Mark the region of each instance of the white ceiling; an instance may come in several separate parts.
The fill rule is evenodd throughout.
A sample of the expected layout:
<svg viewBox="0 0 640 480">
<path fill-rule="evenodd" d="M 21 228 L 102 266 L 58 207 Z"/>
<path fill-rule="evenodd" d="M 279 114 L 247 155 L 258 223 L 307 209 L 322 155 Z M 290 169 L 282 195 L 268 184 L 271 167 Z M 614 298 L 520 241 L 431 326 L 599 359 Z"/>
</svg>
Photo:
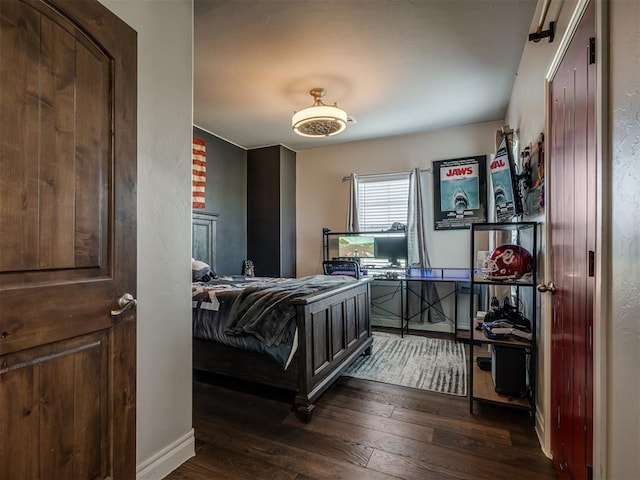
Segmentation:
<svg viewBox="0 0 640 480">
<path fill-rule="evenodd" d="M 243 0 L 194 0 L 194 125 L 247 149 L 280 143 L 296 151 L 347 142 L 431 130 L 503 119 L 537 0 Z M 336 103 L 357 121 L 339 135 L 318 139 L 299 137 L 291 129 L 292 112 L 313 104 L 309 89 L 323 86 L 327 91 L 325 104 Z"/>
</svg>

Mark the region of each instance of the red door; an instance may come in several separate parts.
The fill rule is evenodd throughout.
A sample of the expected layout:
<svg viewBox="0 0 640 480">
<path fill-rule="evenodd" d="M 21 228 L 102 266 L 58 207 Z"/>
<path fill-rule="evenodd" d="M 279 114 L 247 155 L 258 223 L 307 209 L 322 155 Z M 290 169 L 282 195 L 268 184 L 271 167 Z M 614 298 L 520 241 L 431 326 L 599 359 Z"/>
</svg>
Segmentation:
<svg viewBox="0 0 640 480">
<path fill-rule="evenodd" d="M 561 479 L 586 479 L 588 469 L 592 462 L 592 377 L 592 339 L 596 206 L 595 83 L 595 66 L 592 54 L 594 33 L 594 2 L 591 2 L 551 84 L 550 167 L 549 183 L 552 278 L 555 286 L 551 335 L 551 447 L 557 472 Z"/>
</svg>

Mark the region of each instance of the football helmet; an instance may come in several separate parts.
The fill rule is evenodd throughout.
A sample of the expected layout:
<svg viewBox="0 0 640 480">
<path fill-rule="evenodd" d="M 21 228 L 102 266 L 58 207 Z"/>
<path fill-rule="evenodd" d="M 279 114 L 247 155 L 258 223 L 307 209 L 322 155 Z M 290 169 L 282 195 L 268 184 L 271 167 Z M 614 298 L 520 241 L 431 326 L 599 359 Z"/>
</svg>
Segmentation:
<svg viewBox="0 0 640 480">
<path fill-rule="evenodd" d="M 516 280 L 521 278 L 525 275 L 531 273 L 533 269 L 533 258 L 530 252 L 521 246 L 510 244 L 504 244 L 494 249 L 484 263 L 483 268 L 484 278 L 491 280 Z"/>
</svg>

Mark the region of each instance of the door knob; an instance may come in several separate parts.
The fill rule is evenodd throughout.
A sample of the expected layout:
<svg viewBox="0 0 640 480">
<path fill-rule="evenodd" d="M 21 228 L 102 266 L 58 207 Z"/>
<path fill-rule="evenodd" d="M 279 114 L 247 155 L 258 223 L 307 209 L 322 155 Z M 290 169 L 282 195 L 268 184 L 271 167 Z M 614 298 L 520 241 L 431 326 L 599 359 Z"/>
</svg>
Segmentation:
<svg viewBox="0 0 640 480">
<path fill-rule="evenodd" d="M 112 316 L 117 316 L 121 314 L 125 311 L 137 304 L 137 300 L 130 293 L 126 293 L 118 299 L 118 304 L 121 308 L 118 310 L 112 310 L 111 313 Z"/>
<path fill-rule="evenodd" d="M 537 285 L 537 290 L 542 293 L 548 292 L 552 294 L 553 295 L 554 294 L 556 290 L 555 286 L 553 282 L 549 282 L 548 284 L 544 284 L 542 283 Z"/>
</svg>

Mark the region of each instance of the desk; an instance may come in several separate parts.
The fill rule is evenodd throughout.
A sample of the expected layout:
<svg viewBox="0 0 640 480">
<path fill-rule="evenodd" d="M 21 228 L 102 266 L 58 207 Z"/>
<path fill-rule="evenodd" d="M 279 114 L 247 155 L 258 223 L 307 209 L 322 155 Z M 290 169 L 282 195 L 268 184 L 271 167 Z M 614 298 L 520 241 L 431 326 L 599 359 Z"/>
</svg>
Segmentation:
<svg viewBox="0 0 640 480">
<path fill-rule="evenodd" d="M 457 341 L 458 319 L 458 295 L 463 290 L 467 291 L 470 287 L 470 282 L 468 278 L 417 277 L 413 276 L 408 276 L 402 275 L 393 275 L 373 276 L 375 281 L 388 282 L 397 282 L 400 289 L 400 327 L 402 336 L 409 331 L 409 321 L 419 315 L 422 316 L 426 312 L 431 314 L 433 309 L 446 320 L 452 321 L 454 328 L 454 336 Z M 454 307 L 454 311 L 453 318 L 447 316 L 441 308 L 438 308 L 438 304 L 443 300 L 453 295 Z M 443 283 L 451 285 L 453 288 L 448 292 L 443 295 L 438 295 L 438 300 L 431 300 L 437 283 Z M 412 294 L 420 299 L 420 306 L 417 312 L 412 314 L 410 311 L 410 297 Z M 419 284 L 418 288 L 412 288 L 412 284 Z M 394 315 L 396 313 L 386 310 L 390 314 Z M 391 295 L 395 296 L 396 291 Z M 376 306 L 379 308 L 384 308 L 380 306 Z M 372 296 L 372 301 L 375 300 Z M 469 287 L 464 289 L 465 286 Z"/>
</svg>

